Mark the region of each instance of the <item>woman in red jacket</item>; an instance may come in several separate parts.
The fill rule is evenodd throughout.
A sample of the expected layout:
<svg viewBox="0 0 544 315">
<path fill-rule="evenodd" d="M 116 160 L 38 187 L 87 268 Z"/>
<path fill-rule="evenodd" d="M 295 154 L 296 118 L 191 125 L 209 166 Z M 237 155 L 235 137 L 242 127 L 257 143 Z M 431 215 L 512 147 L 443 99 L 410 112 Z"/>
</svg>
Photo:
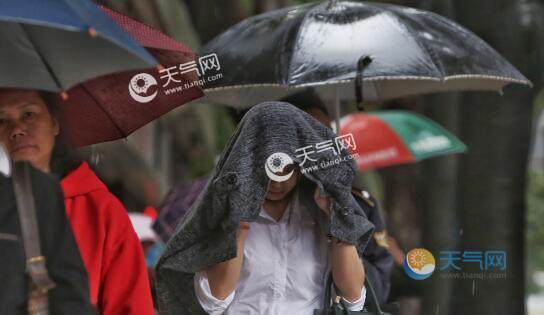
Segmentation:
<svg viewBox="0 0 544 315">
<path fill-rule="evenodd" d="M 65 197 L 66 211 L 89 277 L 91 301 L 100 313 L 105 315 L 134 314 L 153 315 L 153 307 L 145 261 L 141 247 L 124 207 L 108 190 L 85 162 L 62 178 L 61 184 Z M 44 172 L 51 172 L 51 159 L 56 137 L 59 133 L 59 125 L 51 112 L 53 98 L 46 94 L 28 90 L 0 89 L 0 142 L 4 143 L 13 161 L 25 160 Z"/>
</svg>

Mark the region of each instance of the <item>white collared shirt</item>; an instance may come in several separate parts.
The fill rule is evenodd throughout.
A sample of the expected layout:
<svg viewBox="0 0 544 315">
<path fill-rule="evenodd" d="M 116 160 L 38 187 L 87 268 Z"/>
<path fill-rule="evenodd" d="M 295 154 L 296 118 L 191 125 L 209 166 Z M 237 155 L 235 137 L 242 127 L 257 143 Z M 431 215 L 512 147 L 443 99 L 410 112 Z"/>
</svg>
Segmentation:
<svg viewBox="0 0 544 315">
<path fill-rule="evenodd" d="M 249 223 L 250 227 L 244 246 L 244 257 L 239 281 L 236 289 L 224 300 L 218 300 L 211 293 L 207 277 L 204 271 L 196 273 L 194 280 L 195 291 L 200 304 L 207 313 L 214 315 L 219 314 L 232 315 L 255 314 L 280 315 L 294 314 L 299 315 L 312 315 L 314 309 L 319 309 L 323 307 L 322 303 L 325 290 L 325 278 L 328 267 L 328 258 L 329 246 L 326 238 L 309 214 L 292 207 L 293 201 L 286 210 L 282 218 L 278 221 L 269 216 L 262 207 L 258 220 Z M 359 300 L 352 302 L 345 301 L 349 310 L 358 311 L 363 309 L 367 290 L 363 287 Z"/>
</svg>

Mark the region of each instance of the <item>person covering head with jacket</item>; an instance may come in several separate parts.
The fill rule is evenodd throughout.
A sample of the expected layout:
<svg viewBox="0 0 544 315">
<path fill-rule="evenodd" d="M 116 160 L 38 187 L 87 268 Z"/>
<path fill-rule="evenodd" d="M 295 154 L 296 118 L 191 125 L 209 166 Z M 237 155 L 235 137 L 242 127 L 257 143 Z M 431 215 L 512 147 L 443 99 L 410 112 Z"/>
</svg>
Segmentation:
<svg viewBox="0 0 544 315">
<path fill-rule="evenodd" d="M 169 242 L 157 266 L 159 309 L 162 314 L 313 314 L 313 310 L 323 308 L 322 303 L 327 275 L 331 270 L 336 288 L 350 310 L 361 310 L 365 302 L 364 268 L 360 258 L 372 234 L 374 228 L 350 192 L 355 168 L 348 151 L 332 131 L 306 113 L 287 103 L 270 102 L 257 105 L 247 112 L 229 141 L 206 186 Z"/>
<path fill-rule="evenodd" d="M 96 307 L 100 314 L 114 315 L 123 314 L 154 314 L 145 261 L 141 247 L 124 207 L 108 190 L 86 163 L 82 163 L 62 178 L 61 184 L 67 214 L 89 278 L 91 303 Z M 13 161 L 28 161 L 36 168 L 47 173 L 51 172 L 52 159 L 53 153 L 61 127 L 54 114 L 56 95 L 30 90 L 0 89 L 0 142 L 4 143 Z"/>
</svg>

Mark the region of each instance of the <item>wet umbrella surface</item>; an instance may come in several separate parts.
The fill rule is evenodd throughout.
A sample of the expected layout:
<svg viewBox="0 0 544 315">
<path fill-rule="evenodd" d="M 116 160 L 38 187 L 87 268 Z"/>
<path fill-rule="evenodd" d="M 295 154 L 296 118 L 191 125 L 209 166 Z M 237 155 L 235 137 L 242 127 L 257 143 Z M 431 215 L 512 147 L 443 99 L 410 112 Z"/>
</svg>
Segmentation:
<svg viewBox="0 0 544 315">
<path fill-rule="evenodd" d="M 217 53 L 224 76 L 221 80 L 208 82 L 204 90 L 211 100 L 237 107 L 247 107 L 266 100 L 277 99 L 294 92 L 296 88 L 311 86 L 320 87 L 316 90 L 326 98 L 355 99 L 355 78 L 361 74 L 365 100 L 384 100 L 403 96 L 434 92 L 470 90 L 488 90 L 499 91 L 509 83 L 531 84 L 512 65 L 479 37 L 451 20 L 433 13 L 411 8 L 386 4 L 343 1 L 325 1 L 268 12 L 245 20 L 221 34 L 203 48 L 202 55 Z"/>
</svg>

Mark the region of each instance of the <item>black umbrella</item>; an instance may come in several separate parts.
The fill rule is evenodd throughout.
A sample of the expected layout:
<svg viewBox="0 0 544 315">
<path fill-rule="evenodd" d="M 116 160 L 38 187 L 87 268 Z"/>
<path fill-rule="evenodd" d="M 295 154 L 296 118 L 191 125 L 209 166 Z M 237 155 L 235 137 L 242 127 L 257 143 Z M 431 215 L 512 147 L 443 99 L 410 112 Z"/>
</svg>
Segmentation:
<svg viewBox="0 0 544 315">
<path fill-rule="evenodd" d="M 497 52 L 476 35 L 454 22 L 437 14 L 416 9 L 388 4 L 344 1 L 326 1 L 281 9 L 249 18 L 232 27 L 207 44 L 202 50 L 201 55 L 217 54 L 222 73 L 222 79 L 206 82 L 205 92 L 211 100 L 241 108 L 250 106 L 264 100 L 279 99 L 304 87 L 313 86 L 326 99 L 353 99 L 364 89 L 365 100 L 382 100 L 423 93 L 468 90 L 489 90 L 500 91 L 508 83 L 532 84 Z M 356 80 L 360 82 L 360 88 L 355 89 Z"/>
</svg>

